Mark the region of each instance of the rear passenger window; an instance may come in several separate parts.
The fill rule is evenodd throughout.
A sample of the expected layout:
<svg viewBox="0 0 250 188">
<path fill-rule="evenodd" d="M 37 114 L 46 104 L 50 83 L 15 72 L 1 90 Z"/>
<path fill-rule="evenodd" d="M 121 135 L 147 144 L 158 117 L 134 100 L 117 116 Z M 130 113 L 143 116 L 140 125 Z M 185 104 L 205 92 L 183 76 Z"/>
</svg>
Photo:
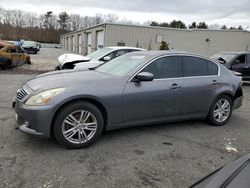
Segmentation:
<svg viewBox="0 0 250 188">
<path fill-rule="evenodd" d="M 215 64 L 215 63 L 208 61 L 204 60 L 207 62 L 208 68 L 208 74 L 211 75 L 218 75 L 218 65 Z"/>
<path fill-rule="evenodd" d="M 185 77 L 200 76 L 217 75 L 218 73 L 218 66 L 215 64 L 207 60 L 201 58 L 193 57 L 183 57 L 183 76 Z"/>
<path fill-rule="evenodd" d="M 160 58 L 156 60 L 143 69 L 141 72 L 149 72 L 153 74 L 155 79 L 173 78 L 181 77 L 180 76 L 180 67 L 179 69 L 180 63 L 180 59 L 181 58 L 172 56 L 173 57 L 166 57 Z"/>
</svg>

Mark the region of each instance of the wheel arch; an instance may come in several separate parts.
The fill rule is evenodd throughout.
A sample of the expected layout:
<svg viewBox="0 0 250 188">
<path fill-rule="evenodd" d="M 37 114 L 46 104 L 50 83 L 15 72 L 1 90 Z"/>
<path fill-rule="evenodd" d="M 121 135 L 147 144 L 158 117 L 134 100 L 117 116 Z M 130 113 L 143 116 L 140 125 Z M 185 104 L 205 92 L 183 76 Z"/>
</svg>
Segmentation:
<svg viewBox="0 0 250 188">
<path fill-rule="evenodd" d="M 61 104 L 60 105 L 56 110 L 53 115 L 53 116 L 50 126 L 50 135 L 53 136 L 54 136 L 53 129 L 55 119 L 57 115 L 63 107 L 64 107 L 70 104 L 70 103 L 77 102 L 82 102 L 80 101 L 88 102 L 96 106 L 101 112 L 103 116 L 104 120 L 104 128 L 105 130 L 108 120 L 108 113 L 105 107 L 99 100 L 89 97 L 78 97 L 80 98 L 75 98 L 67 101 Z"/>
</svg>

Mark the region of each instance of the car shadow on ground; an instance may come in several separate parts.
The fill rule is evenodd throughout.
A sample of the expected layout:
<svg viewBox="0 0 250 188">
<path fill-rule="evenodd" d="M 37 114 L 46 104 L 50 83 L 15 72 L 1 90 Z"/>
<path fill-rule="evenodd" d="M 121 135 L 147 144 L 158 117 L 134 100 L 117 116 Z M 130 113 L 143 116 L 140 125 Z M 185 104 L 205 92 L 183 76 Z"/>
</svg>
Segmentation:
<svg viewBox="0 0 250 188">
<path fill-rule="evenodd" d="M 153 137 L 166 133 L 166 134 L 170 132 L 191 129 L 207 129 L 207 126 L 209 126 L 206 122 L 197 120 L 192 120 L 190 121 L 185 121 L 173 123 L 157 124 L 155 124 L 143 126 L 132 127 L 115 130 L 109 131 L 104 131 L 101 136 L 97 141 L 97 142 L 89 147 L 87 148 L 97 147 L 105 145 L 112 143 L 119 142 L 119 139 L 123 138 L 124 139 L 131 137 L 142 137 L 146 136 Z M 43 139 L 35 137 L 31 135 L 28 135 L 24 134 L 27 140 L 24 144 L 27 145 L 27 143 L 30 149 L 39 147 L 40 150 L 45 150 L 47 151 L 49 147 L 50 149 L 48 150 L 65 150 L 64 146 L 60 146 L 58 142 L 53 137 L 48 139 Z M 171 143 L 166 143 L 166 145 L 171 145 Z"/>
</svg>

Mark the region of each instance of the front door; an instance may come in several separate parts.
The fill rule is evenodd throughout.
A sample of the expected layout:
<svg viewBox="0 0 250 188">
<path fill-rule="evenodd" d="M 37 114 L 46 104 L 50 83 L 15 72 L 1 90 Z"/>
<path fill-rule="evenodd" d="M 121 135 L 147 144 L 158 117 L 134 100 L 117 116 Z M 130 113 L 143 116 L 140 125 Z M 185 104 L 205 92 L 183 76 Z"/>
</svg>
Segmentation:
<svg viewBox="0 0 250 188">
<path fill-rule="evenodd" d="M 154 76 L 154 80 L 152 81 L 137 82 L 133 80 L 127 83 L 125 87 L 123 101 L 123 119 L 124 123 L 128 123 L 144 121 L 151 120 L 165 120 L 174 116 L 180 113 L 182 92 L 182 82 L 180 66 L 180 58 L 167 56 L 155 60 L 139 72 L 151 72 Z"/>
<path fill-rule="evenodd" d="M 231 68 L 234 71 L 241 73 L 243 77 L 250 77 L 250 55 L 249 55 L 243 54 L 245 55 L 241 55 L 232 63 Z"/>
</svg>

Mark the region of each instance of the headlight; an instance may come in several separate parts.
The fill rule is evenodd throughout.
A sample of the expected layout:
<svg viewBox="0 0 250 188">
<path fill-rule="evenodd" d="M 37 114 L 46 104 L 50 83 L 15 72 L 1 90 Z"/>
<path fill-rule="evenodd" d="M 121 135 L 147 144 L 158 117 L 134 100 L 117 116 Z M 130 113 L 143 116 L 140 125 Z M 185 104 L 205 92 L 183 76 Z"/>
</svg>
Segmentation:
<svg viewBox="0 0 250 188">
<path fill-rule="evenodd" d="M 49 100 L 51 99 L 57 95 L 61 93 L 66 89 L 64 88 L 55 88 L 57 89 L 53 89 L 45 91 L 42 92 L 30 97 L 26 102 L 25 104 L 28 105 L 44 105 L 48 104 Z"/>
</svg>

